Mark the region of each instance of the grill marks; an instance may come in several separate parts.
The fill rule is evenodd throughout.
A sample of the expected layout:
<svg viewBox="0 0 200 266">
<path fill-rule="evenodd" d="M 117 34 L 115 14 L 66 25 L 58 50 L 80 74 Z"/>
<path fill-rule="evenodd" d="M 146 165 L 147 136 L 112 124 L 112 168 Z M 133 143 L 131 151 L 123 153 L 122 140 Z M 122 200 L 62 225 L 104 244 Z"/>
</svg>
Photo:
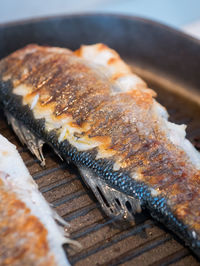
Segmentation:
<svg viewBox="0 0 200 266">
<path fill-rule="evenodd" d="M 101 81 L 96 73 L 73 57 L 66 53 L 54 54 L 49 53 L 43 54 L 43 49 L 37 53 L 40 53 L 40 57 L 37 70 L 30 73 L 29 77 L 24 82 L 24 84 L 32 87 L 32 93 L 41 92 L 42 95 L 48 95 L 50 99 L 47 103 L 45 97 L 43 96 L 40 104 L 45 105 L 51 102 L 55 104 L 54 116 L 58 116 L 64 113 L 70 113 L 79 125 L 83 120 L 87 118 L 87 114 L 90 110 L 96 106 L 108 96 L 109 88 L 105 80 Z M 51 58 L 44 60 L 45 56 Z"/>
<path fill-rule="evenodd" d="M 183 255 L 181 251 L 174 254 L 169 252 L 166 257 L 166 250 L 169 250 L 164 247 L 164 251 L 157 248 L 163 247 L 163 242 L 156 243 L 157 239 L 155 237 L 156 233 L 152 232 L 153 238 L 152 244 L 156 246 L 155 251 L 152 256 L 149 250 L 144 248 L 149 246 L 148 239 L 149 241 L 149 235 L 144 241 L 144 246 L 141 246 L 135 249 L 131 247 L 130 253 L 127 253 L 126 250 L 121 250 L 121 244 L 120 240 L 124 235 L 122 229 L 118 230 L 116 229 L 112 231 L 112 235 L 119 233 L 119 246 L 117 251 L 114 250 L 115 246 L 111 243 L 110 247 L 109 254 L 112 254 L 112 258 L 104 261 L 109 261 L 114 262 L 118 261 L 119 251 L 120 249 L 120 261 L 124 263 L 130 260 L 130 265 L 137 263 L 141 265 L 141 259 L 144 255 L 146 258 L 146 264 L 149 265 L 150 259 L 154 257 L 155 260 L 153 262 L 157 261 L 159 266 L 161 262 L 162 263 L 172 263 L 179 260 L 177 266 L 181 263 L 184 265 L 196 265 L 199 263 L 192 256 L 188 256 L 189 251 L 184 249 Z M 89 241 L 94 238 L 93 232 L 100 230 L 99 233 L 96 237 L 96 242 L 99 242 L 98 246 L 101 248 L 103 242 L 105 249 L 99 250 L 95 246 L 93 250 L 93 258 L 90 257 L 91 252 L 88 253 L 88 257 L 87 263 L 93 265 L 94 261 L 98 263 L 98 258 L 103 258 L 107 249 L 105 245 L 110 243 L 107 239 L 100 242 L 98 236 L 102 234 L 101 228 L 105 223 L 102 222 L 103 217 L 101 213 L 97 209 L 93 209 L 92 211 L 83 216 L 78 217 L 74 214 L 75 219 L 71 221 L 71 229 L 76 237 L 76 229 L 79 233 L 80 228 L 83 229 L 83 234 L 85 231 Z M 198 132 L 198 128 L 199 124 L 198 121 L 199 115 L 192 114 L 192 109 L 187 107 L 187 99 L 184 106 L 186 106 L 190 113 L 183 114 L 182 104 L 179 103 L 179 98 L 174 96 L 175 101 L 177 108 L 176 112 L 182 113 L 182 118 L 189 115 L 194 118 L 194 122 L 191 126 L 189 132 L 192 137 L 194 132 Z M 44 186 L 43 182 L 47 186 L 56 180 L 62 180 L 66 171 L 67 170 L 54 172 L 52 176 L 50 174 L 42 176 L 41 173 L 41 178 L 37 180 L 40 186 Z M 78 253 L 79 260 L 80 266 L 82 262 L 81 256 L 79 256 L 78 249 L 72 252 L 71 248 L 67 247 L 69 258 L 72 262 Z M 132 231 L 129 235 L 132 240 L 137 242 L 136 247 L 137 247 L 141 237 L 139 234 L 142 230 L 140 226 L 140 230 L 137 231 L 136 235 L 132 236 Z M 150 156 L 152 160 L 158 156 L 163 151 L 155 148 L 154 153 L 153 150 Z M 169 107 L 173 110 L 174 106 L 171 101 L 167 101 L 167 96 L 161 101 Z M 130 238 L 125 237 L 124 240 L 126 247 L 130 247 Z M 67 213 L 71 213 L 68 200 L 65 206 Z M 80 194 L 78 194 L 73 197 L 72 205 L 76 206 L 77 202 L 77 198 L 74 197 Z M 30 169 L 33 175 L 36 171 L 35 167 L 34 167 Z M 85 237 L 85 235 L 78 235 L 77 233 L 77 240 L 80 240 L 80 237 Z M 47 167 L 50 168 L 51 166 L 51 162 L 47 161 Z M 23 149 L 23 153 L 28 155 L 28 152 Z M 87 253 L 87 249 L 84 249 L 82 254 Z M 0 115 L 0 125 L 2 125 L 2 119 Z M 95 227 L 94 221 L 97 221 L 97 227 Z M 99 224 L 99 219 L 103 225 L 98 226 Z M 162 91 L 161 91 L 159 95 L 162 95 Z M 18 148 L 21 150 L 20 145 Z M 18 141 L 16 145 L 19 145 Z M 167 239 L 164 236 L 163 239 Z M 118 258 L 115 261 L 114 258 Z M 122 236 L 120 239 L 120 234 Z M 195 134 L 196 137 L 198 134 Z M 68 179 L 68 176 L 65 177 Z M 183 258 L 181 261 L 179 261 L 182 258 Z M 133 136 L 137 136 L 136 134 Z M 52 188 L 54 187 L 52 184 Z"/>
<path fill-rule="evenodd" d="M 79 199 L 83 192 L 80 189 L 78 192 L 62 198 L 58 201 L 63 205 L 58 204 L 57 211 L 62 214 L 68 219 L 70 220 L 71 227 L 69 229 L 72 231 L 71 236 L 82 243 L 86 243 L 82 251 L 77 250 L 73 250 L 69 247 L 66 247 L 68 254 L 69 261 L 74 265 L 80 265 L 85 262 L 89 265 L 93 265 L 95 261 L 102 261 L 101 258 L 104 257 L 105 264 L 116 263 L 114 262 L 119 261 L 134 263 L 135 260 L 145 257 L 146 264 L 149 264 L 151 256 L 151 250 L 154 250 L 154 262 L 164 257 L 163 261 L 172 261 L 184 258 L 179 253 L 171 259 L 171 251 L 169 250 L 167 254 L 164 244 L 172 238 L 167 235 L 163 234 L 163 231 L 154 226 L 154 222 L 147 220 L 145 216 L 141 219 L 140 224 L 136 226 L 129 226 L 126 230 L 113 228 L 114 229 L 101 230 L 106 226 L 110 224 L 117 219 L 107 219 L 103 218 L 102 213 L 96 209 L 91 199 L 89 204 L 84 208 L 80 208 L 79 203 Z M 53 186 L 55 178 L 52 174 L 40 176 L 43 179 L 47 187 L 51 186 L 54 193 L 59 194 L 59 191 L 55 191 Z M 63 176 L 68 171 L 67 166 L 65 170 L 54 172 L 58 180 L 63 180 Z M 146 233 L 147 233 L 146 238 L 140 236 L 141 232 L 145 229 Z M 196 262 L 193 257 L 187 257 L 192 264 Z M 157 249 L 162 248 L 165 252 L 162 251 L 158 254 L 164 254 L 158 256 Z M 74 182 L 67 174 L 66 179 L 64 180 Z M 51 168 L 52 162 L 47 161 L 47 167 Z M 189 251 L 185 249 L 184 256 L 190 255 Z M 179 250 L 179 246 L 176 242 L 176 250 Z M 94 239 L 94 243 L 90 243 L 90 239 Z M 89 189 L 84 194 L 90 194 Z M 57 206 L 57 200 L 52 204 Z M 32 174 L 36 173 L 35 172 L 33 167 Z M 183 261 L 183 265 L 189 265 L 186 263 L 184 264 L 184 259 Z M 74 172 L 70 174 L 74 177 Z M 56 182 L 59 184 L 60 181 Z"/>
<path fill-rule="evenodd" d="M 182 249 L 174 254 L 169 248 L 165 248 L 165 241 L 169 236 L 163 234 L 163 231 L 157 228 L 157 226 L 152 227 L 154 223 L 145 220 L 145 218 L 141 220 L 139 226 L 131 226 L 125 231 L 121 228 L 120 230 L 115 228 L 114 230 L 107 229 L 106 233 L 101 229 L 110 224 L 113 229 L 112 221 L 117 219 L 105 219 L 97 208 L 93 209 L 82 216 L 76 216 L 83 214 L 82 210 L 78 213 L 72 209 L 78 210 L 79 206 L 79 202 L 77 196 L 80 197 L 81 189 L 79 193 L 71 197 L 71 201 L 63 202 L 62 208 L 58 207 L 57 210 L 60 214 L 69 215 L 71 227 L 69 228 L 71 232 L 71 237 L 85 243 L 91 243 L 90 247 L 86 246 L 82 251 L 76 250 L 78 249 L 73 250 L 68 246 L 64 247 L 66 248 L 69 260 L 74 265 L 81 265 L 85 262 L 89 265 L 94 265 L 94 261 L 96 262 L 100 261 L 104 258 L 103 262 L 106 264 L 115 263 L 118 261 L 125 263 L 129 262 L 131 265 L 136 263 L 141 264 L 141 260 L 146 265 L 152 262 L 154 263 L 158 261 L 158 266 L 160 261 L 163 263 L 173 262 L 181 260 L 182 265 L 198 265 L 198 262 L 191 256 L 189 251 L 184 249 L 183 255 L 182 253 Z M 63 170 L 59 170 L 53 174 L 43 175 L 40 179 L 36 180 L 40 186 L 53 187 L 53 183 L 57 180 L 59 185 L 60 180 L 64 180 L 64 174 L 66 182 L 67 181 L 76 174 L 74 173 L 69 174 L 67 168 Z M 52 162 L 47 159 L 47 167 L 48 169 L 52 168 Z M 30 169 L 33 176 L 37 171 L 35 167 Z M 173 251 L 179 249 L 179 244 L 174 244 Z M 102 240 L 102 234 L 108 237 L 108 232 L 110 232 L 108 239 L 107 238 Z M 146 237 L 142 237 L 141 232 L 144 236 L 144 228 L 147 233 Z M 95 243 L 93 244 L 90 239 L 95 239 Z M 89 189 L 85 193 L 90 194 Z M 154 251 L 153 256 L 150 250 Z M 25 157 L 25 152 L 21 155 Z M 56 160 L 56 156 L 54 154 L 54 160 Z M 59 190 L 55 192 L 59 195 Z M 149 227 L 149 232 L 145 229 Z"/>
<path fill-rule="evenodd" d="M 43 107 L 48 108 L 51 103 L 52 115 L 57 119 L 70 115 L 74 120 L 74 125 L 78 127 L 83 127 L 85 122 L 87 129 L 81 133 L 91 139 L 102 140 L 102 145 L 98 148 L 104 151 L 111 150 L 113 151 L 111 159 L 120 163 L 121 167 L 130 173 L 137 171 L 141 174 L 141 180 L 163 193 L 167 199 L 169 199 L 170 206 L 182 221 L 188 221 L 189 225 L 199 230 L 200 221 L 194 220 L 199 218 L 194 218 L 193 209 L 196 213 L 195 217 L 200 217 L 200 210 L 198 206 L 195 202 L 199 203 L 197 195 L 200 194 L 200 187 L 198 183 L 199 176 L 199 172 L 192 168 L 187 162 L 187 156 L 167 141 L 165 134 L 161 131 L 156 117 L 152 110 L 152 106 L 153 100 L 149 93 L 142 92 L 139 90 L 134 90 L 130 92 L 117 94 L 113 96 L 110 89 L 113 85 L 106 76 L 98 73 L 98 69 L 91 67 L 68 51 L 35 46 L 30 46 L 22 50 L 14 54 L 9 62 L 9 58 L 2 64 L 9 66 L 13 64 L 13 69 L 2 74 L 6 76 L 11 74 L 14 81 L 14 85 L 21 83 L 31 88 L 31 96 L 37 93 L 40 93 L 39 104 Z M 16 61 L 18 56 L 20 62 Z M 184 192 L 185 197 L 181 196 Z"/>
</svg>

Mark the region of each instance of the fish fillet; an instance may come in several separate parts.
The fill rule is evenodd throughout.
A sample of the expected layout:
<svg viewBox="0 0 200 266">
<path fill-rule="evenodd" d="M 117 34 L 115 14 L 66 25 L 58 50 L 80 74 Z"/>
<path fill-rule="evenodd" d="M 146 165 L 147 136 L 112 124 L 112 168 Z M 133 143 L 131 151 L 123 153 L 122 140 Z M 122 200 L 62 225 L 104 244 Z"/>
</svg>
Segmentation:
<svg viewBox="0 0 200 266">
<path fill-rule="evenodd" d="M 47 265 L 51 266 L 58 265 L 69 265 L 68 261 L 62 248 L 62 244 L 66 243 L 67 239 L 64 235 L 64 230 L 58 226 L 54 220 L 54 218 L 59 219 L 60 223 L 64 222 L 52 211 L 39 191 L 36 184 L 30 175 L 23 162 L 14 145 L 9 142 L 0 134 L 0 265 L 11 265 L 16 266 L 21 265 L 42 266 Z"/>
<path fill-rule="evenodd" d="M 42 143 L 48 143 L 64 160 L 75 163 L 78 167 L 86 183 L 90 186 L 105 212 L 111 216 L 118 216 L 129 219 L 133 218 L 135 212 L 139 212 L 143 209 L 147 209 L 154 218 L 163 223 L 176 234 L 199 255 L 200 237 L 200 155 L 185 137 L 185 126 L 173 124 L 168 121 L 168 114 L 165 108 L 154 99 L 156 95 L 154 91 L 148 88 L 145 82 L 131 71 L 116 52 L 102 44 L 83 46 L 78 50 L 74 52 L 67 49 L 34 45 L 29 45 L 15 52 L 0 62 L 0 102 L 10 123 L 22 142 L 27 144 L 30 149 L 44 164 L 45 160 L 42 154 Z"/>
</svg>

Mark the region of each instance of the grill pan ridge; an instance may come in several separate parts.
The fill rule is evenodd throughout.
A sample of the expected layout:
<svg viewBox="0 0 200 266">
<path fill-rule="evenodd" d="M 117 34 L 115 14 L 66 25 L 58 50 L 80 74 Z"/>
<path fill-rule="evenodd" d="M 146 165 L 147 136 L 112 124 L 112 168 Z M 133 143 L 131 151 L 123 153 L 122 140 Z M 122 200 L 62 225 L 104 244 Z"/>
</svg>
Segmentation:
<svg viewBox="0 0 200 266">
<path fill-rule="evenodd" d="M 138 18 L 115 15 L 93 14 L 91 15 L 83 15 L 65 16 L 49 18 L 4 25 L 0 25 L 0 58 L 29 43 L 36 43 L 44 45 L 54 45 L 76 49 L 82 44 L 88 44 L 102 42 L 117 50 L 120 54 L 147 83 L 153 89 L 158 93 L 158 101 L 167 108 L 171 121 L 180 124 L 184 123 L 188 125 L 187 136 L 200 151 L 200 127 L 199 123 L 200 111 L 200 94 L 198 90 L 200 86 L 199 72 L 200 66 L 200 43 L 184 34 L 154 22 Z M 43 149 L 46 159 L 46 167 L 42 169 L 39 163 L 19 141 L 7 124 L 2 111 L 0 109 L 0 132 L 16 145 L 25 163 L 47 201 L 53 204 L 59 214 L 72 225 L 69 230 L 72 238 L 78 240 L 83 246 L 82 250 L 68 246 L 64 247 L 71 265 L 199 265 L 198 261 L 188 248 L 174 235 L 161 225 L 156 222 L 145 212 L 136 216 L 134 224 L 122 224 L 115 218 L 108 218 L 102 211 L 92 192 L 84 185 L 76 168 L 72 165 L 68 165 L 60 160 L 48 146 Z"/>
</svg>

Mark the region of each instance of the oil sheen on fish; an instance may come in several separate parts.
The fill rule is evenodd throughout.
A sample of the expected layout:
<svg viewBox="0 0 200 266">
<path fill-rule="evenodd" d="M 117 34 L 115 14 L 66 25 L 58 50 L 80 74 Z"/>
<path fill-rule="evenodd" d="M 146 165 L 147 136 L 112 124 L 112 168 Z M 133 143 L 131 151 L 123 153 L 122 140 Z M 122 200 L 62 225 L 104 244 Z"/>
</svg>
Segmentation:
<svg viewBox="0 0 200 266">
<path fill-rule="evenodd" d="M 69 265 L 68 261 L 62 248 L 62 244 L 67 242 L 67 239 L 64 235 L 64 230 L 57 225 L 54 219 L 58 219 L 62 223 L 64 222 L 48 205 L 38 189 L 36 184 L 30 175 L 23 162 L 14 145 L 10 143 L 0 134 L 0 265 L 10 265 L 17 266 L 21 265 L 42 266 L 47 265 L 51 266 L 60 265 Z"/>
<path fill-rule="evenodd" d="M 0 102 L 10 123 L 22 142 L 27 144 L 30 149 L 44 163 L 42 152 L 43 143 L 49 143 L 64 160 L 76 163 L 85 181 L 91 188 L 107 214 L 113 216 L 120 216 L 128 219 L 132 219 L 134 212 L 139 212 L 143 209 L 148 209 L 152 216 L 163 223 L 185 241 L 198 255 L 200 246 L 200 155 L 185 137 L 185 126 L 168 122 L 168 112 L 154 99 L 156 95 L 154 91 L 148 88 L 144 81 L 132 72 L 115 51 L 102 44 L 83 46 L 77 51 L 73 52 L 69 50 L 60 48 L 31 45 L 15 52 L 0 62 Z"/>
</svg>

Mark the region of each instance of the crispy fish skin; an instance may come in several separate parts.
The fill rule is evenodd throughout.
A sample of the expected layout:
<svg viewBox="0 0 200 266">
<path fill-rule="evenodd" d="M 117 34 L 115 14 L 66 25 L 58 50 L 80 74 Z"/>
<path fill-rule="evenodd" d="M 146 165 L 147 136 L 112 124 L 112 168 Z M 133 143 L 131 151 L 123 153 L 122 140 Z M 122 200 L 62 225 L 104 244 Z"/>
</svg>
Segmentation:
<svg viewBox="0 0 200 266">
<path fill-rule="evenodd" d="M 117 53 L 101 44 L 90 46 L 84 46 L 74 53 L 66 49 L 30 45 L 12 54 L 0 62 L 0 101 L 3 106 L 4 110 L 26 125 L 34 134 L 52 146 L 66 161 L 72 161 L 78 165 L 89 169 L 110 187 L 115 189 L 138 200 L 142 208 L 147 208 L 153 217 L 162 222 L 177 234 L 191 247 L 200 249 L 200 162 L 199 155 L 191 145 L 184 137 L 185 132 L 181 126 L 167 122 L 167 112 L 154 99 L 155 94 L 140 78 L 133 74 L 127 65 L 122 61 Z"/>
<path fill-rule="evenodd" d="M 47 256 L 48 253 L 50 253 L 47 238 L 47 231 L 43 224 L 34 216 L 30 213 L 30 209 L 19 199 L 15 193 L 10 192 L 10 186 L 6 187 L 2 180 L 2 176 L 6 176 L 6 173 L 0 171 L 0 240 L 0 265 L 56 265 L 53 254 Z M 16 245 L 16 239 L 18 239 L 18 243 Z"/>
<path fill-rule="evenodd" d="M 47 265 L 54 266 L 64 265 L 68 266 L 69 264 L 62 248 L 62 244 L 67 242 L 67 238 L 65 238 L 63 229 L 59 228 L 54 219 L 59 219 L 58 215 L 50 208 L 39 191 L 37 186 L 28 172 L 14 145 L 10 143 L 0 134 L 0 265 L 8 265 L 17 266 L 21 265 L 34 266 L 43 266 Z"/>
</svg>

